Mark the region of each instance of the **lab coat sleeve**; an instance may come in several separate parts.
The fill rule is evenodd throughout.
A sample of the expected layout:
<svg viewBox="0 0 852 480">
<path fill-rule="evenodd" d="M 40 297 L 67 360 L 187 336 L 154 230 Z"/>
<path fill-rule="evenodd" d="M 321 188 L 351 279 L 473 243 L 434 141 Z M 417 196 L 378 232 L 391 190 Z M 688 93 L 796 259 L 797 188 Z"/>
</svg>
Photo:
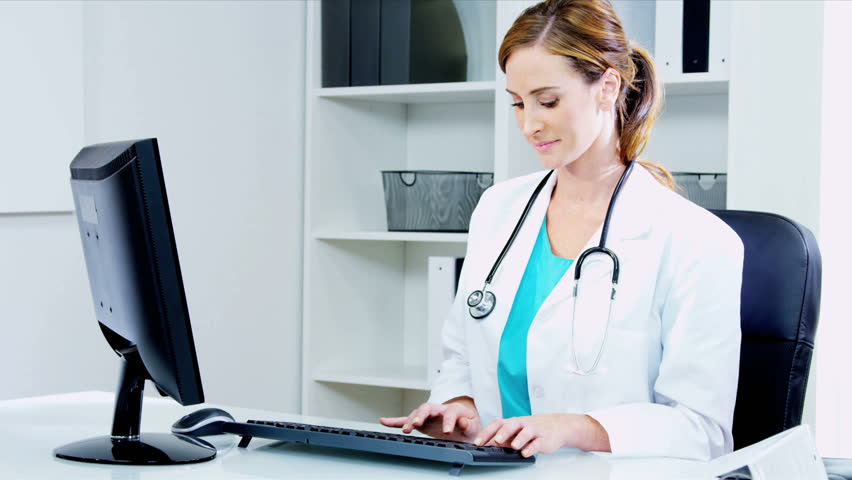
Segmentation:
<svg viewBox="0 0 852 480">
<path fill-rule="evenodd" d="M 465 287 L 468 283 L 468 279 L 473 261 L 471 245 L 475 245 L 480 237 L 480 219 L 491 190 L 490 188 L 483 193 L 476 208 L 472 214 L 469 226 L 467 250 L 459 282 L 459 288 L 451 308 L 447 316 L 442 329 L 442 343 L 443 359 L 436 377 L 433 382 L 428 402 L 440 404 L 457 397 L 466 396 L 473 398 L 473 390 L 471 382 L 469 360 L 465 335 L 464 321 L 469 320 L 468 311 L 466 300 L 468 293 Z"/>
<path fill-rule="evenodd" d="M 470 379 L 470 371 L 463 324 L 462 312 L 467 310 L 463 295 L 458 294 L 444 324 L 442 331 L 442 341 L 443 359 L 438 373 L 431 388 L 429 402 L 440 404 L 457 397 L 466 396 L 473 398 L 473 394 Z"/>
<path fill-rule="evenodd" d="M 661 272 L 663 292 L 657 292 L 661 299 L 662 357 L 658 376 L 654 384 L 654 403 L 625 404 L 587 412 L 607 430 L 613 454 L 636 456 L 664 456 L 706 460 L 733 451 L 732 425 L 738 378 L 741 334 L 740 327 L 740 302 L 742 275 L 743 249 L 741 240 L 727 226 L 715 225 L 715 234 L 692 235 L 686 240 L 672 239 L 669 260 Z"/>
</svg>

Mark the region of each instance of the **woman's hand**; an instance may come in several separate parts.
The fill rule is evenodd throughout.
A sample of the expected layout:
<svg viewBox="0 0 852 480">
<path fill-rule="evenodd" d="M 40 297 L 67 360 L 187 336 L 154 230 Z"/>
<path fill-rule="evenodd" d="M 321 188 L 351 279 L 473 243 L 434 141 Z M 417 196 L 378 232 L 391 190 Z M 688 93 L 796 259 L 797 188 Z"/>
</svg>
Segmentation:
<svg viewBox="0 0 852 480">
<path fill-rule="evenodd" d="M 595 420 L 587 415 L 567 414 L 541 414 L 529 416 L 494 420 L 475 438 L 474 443 L 481 446 L 485 444 L 512 448 L 520 451 L 525 458 L 538 453 L 551 453 L 565 446 L 570 446 L 589 451 L 610 451 L 609 437 L 604 428 Z"/>
<path fill-rule="evenodd" d="M 411 433 L 415 428 L 421 432 L 432 437 L 448 440 L 471 442 L 481 430 L 479 418 L 471 399 L 467 398 L 466 401 L 453 401 L 440 405 L 432 403 L 425 403 L 413 410 L 408 417 L 381 418 L 380 420 L 383 425 L 391 427 L 402 427 L 403 433 Z"/>
</svg>

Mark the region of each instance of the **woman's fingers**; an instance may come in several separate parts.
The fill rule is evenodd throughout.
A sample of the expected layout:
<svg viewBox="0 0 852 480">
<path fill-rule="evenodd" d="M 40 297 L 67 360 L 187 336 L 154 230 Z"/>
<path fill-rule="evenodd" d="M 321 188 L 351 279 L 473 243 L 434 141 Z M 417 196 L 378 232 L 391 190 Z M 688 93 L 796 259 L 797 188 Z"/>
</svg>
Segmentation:
<svg viewBox="0 0 852 480">
<path fill-rule="evenodd" d="M 521 429 L 515 436 L 510 445 L 513 449 L 517 450 L 521 450 L 529 443 L 537 437 L 536 432 L 531 428 L 527 427 Z"/>
<path fill-rule="evenodd" d="M 474 443 L 478 445 L 498 445 L 503 446 L 509 444 L 511 439 L 525 426 L 516 418 L 502 420 L 500 419 L 494 421 L 478 435 Z"/>
<path fill-rule="evenodd" d="M 417 416 L 412 420 L 411 425 L 418 428 L 423 426 L 426 421 L 431 417 L 439 415 L 440 406 L 431 404 L 425 404 L 420 410 Z"/>
<path fill-rule="evenodd" d="M 464 436 L 468 439 L 477 434 L 478 434 L 481 429 L 478 419 L 474 417 L 459 417 L 459 424 L 462 429 Z"/>
<path fill-rule="evenodd" d="M 423 416 L 424 407 L 426 407 L 426 403 L 416 408 L 410 413 L 405 422 L 402 428 L 404 433 L 411 433 L 413 429 L 413 424 L 415 420 L 419 421 L 421 416 Z"/>
<path fill-rule="evenodd" d="M 465 438 L 469 439 L 473 435 L 477 434 L 480 426 L 476 420 L 476 413 L 470 409 L 462 405 L 456 404 L 447 404 L 443 414 L 444 418 L 443 423 L 443 433 L 449 434 L 455 431 L 461 434 Z"/>
<path fill-rule="evenodd" d="M 510 418 L 505 421 L 503 425 L 495 434 L 493 438 L 494 443 L 503 446 L 508 445 L 510 441 L 519 431 L 523 429 L 523 426 L 520 421 L 515 418 Z"/>
<path fill-rule="evenodd" d="M 404 425 L 409 417 L 383 417 L 379 419 L 382 424 L 389 427 L 400 427 Z"/>
<path fill-rule="evenodd" d="M 443 433 L 448 434 L 455 430 L 456 424 L 458 417 L 459 413 L 458 409 L 446 409 L 443 415 Z"/>
<path fill-rule="evenodd" d="M 522 456 L 529 457 L 540 452 L 542 441 L 540 437 L 535 439 L 526 446 L 521 452 Z"/>
<path fill-rule="evenodd" d="M 465 406 L 453 403 L 444 405 L 425 403 L 415 409 L 406 417 L 383 417 L 379 419 L 383 425 L 402 428 L 402 432 L 407 434 L 417 429 L 432 436 L 443 434 L 448 435 L 461 433 L 466 439 L 478 432 L 480 427 L 475 417 L 475 412 Z"/>
<path fill-rule="evenodd" d="M 443 410 L 443 406 L 426 403 L 416 409 L 409 415 L 408 420 L 403 427 L 403 433 L 411 433 L 416 428 L 422 427 L 425 421 L 431 417 L 440 414 Z"/>
<path fill-rule="evenodd" d="M 406 419 L 406 420 L 402 427 L 402 431 L 405 433 L 411 433 L 413 429 L 413 425 L 414 420 L 419 420 L 419 417 L 422 416 L 421 411 L 422 407 L 418 407 L 412 411 Z"/>
<path fill-rule="evenodd" d="M 475 444 L 481 446 L 487 442 L 491 440 L 495 433 L 503 426 L 504 420 L 500 419 L 496 419 L 491 422 L 488 426 L 479 433 L 474 441 Z"/>
</svg>

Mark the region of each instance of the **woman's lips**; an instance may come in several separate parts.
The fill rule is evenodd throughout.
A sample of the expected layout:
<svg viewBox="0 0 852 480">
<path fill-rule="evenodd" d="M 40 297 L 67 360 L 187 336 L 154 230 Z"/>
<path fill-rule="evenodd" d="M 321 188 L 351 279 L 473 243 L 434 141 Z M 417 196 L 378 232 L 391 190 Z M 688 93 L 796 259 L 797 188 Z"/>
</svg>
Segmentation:
<svg viewBox="0 0 852 480">
<path fill-rule="evenodd" d="M 546 152 L 552 148 L 553 146 L 559 142 L 559 139 L 554 141 L 540 143 L 535 145 L 536 150 L 540 152 Z"/>
</svg>

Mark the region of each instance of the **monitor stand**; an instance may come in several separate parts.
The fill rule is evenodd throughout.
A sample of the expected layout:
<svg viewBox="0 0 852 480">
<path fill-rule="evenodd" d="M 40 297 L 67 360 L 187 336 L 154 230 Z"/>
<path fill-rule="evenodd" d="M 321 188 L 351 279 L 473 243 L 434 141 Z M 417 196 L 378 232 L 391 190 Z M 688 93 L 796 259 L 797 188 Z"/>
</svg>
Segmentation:
<svg viewBox="0 0 852 480">
<path fill-rule="evenodd" d="M 62 459 L 94 463 L 137 465 L 169 465 L 201 462 L 213 459 L 217 453 L 215 447 L 203 440 L 182 435 L 167 433 L 140 433 L 141 412 L 146 371 L 135 347 L 122 354 L 123 365 L 116 397 L 112 434 L 79 441 L 56 448 L 53 454 Z"/>
</svg>

